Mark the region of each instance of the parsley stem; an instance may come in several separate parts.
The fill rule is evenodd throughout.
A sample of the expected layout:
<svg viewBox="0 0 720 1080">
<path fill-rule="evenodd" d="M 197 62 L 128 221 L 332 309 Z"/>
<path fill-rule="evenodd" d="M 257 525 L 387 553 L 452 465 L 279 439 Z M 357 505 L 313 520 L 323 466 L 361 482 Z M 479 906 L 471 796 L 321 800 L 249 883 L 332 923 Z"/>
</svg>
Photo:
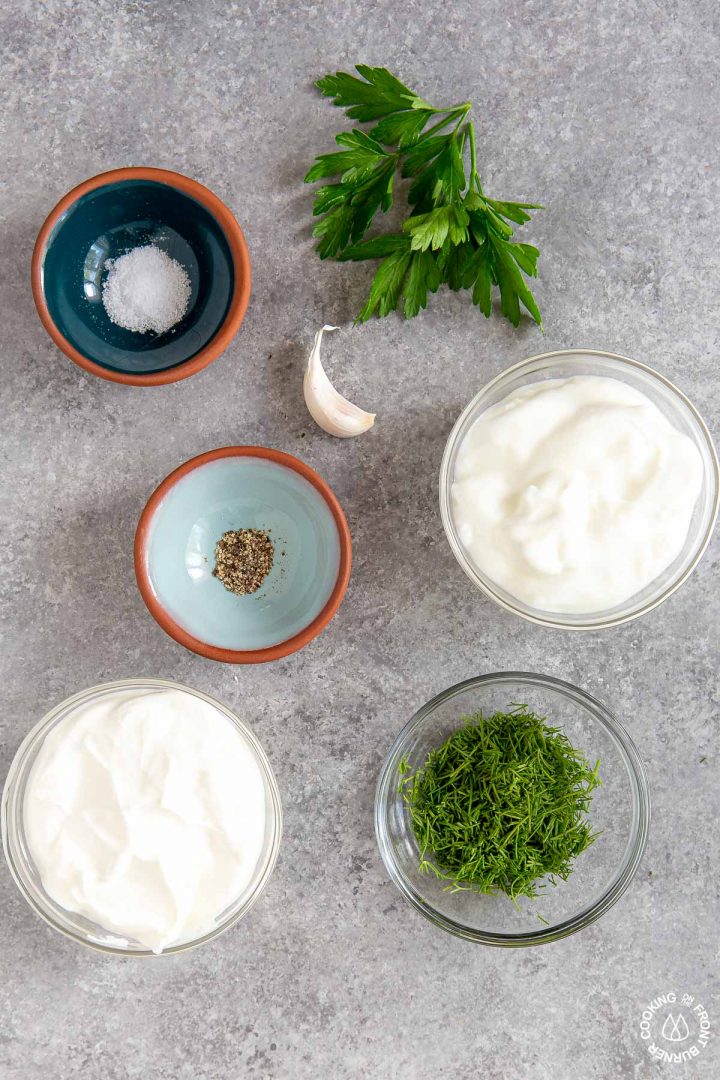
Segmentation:
<svg viewBox="0 0 720 1080">
<path fill-rule="evenodd" d="M 470 148 L 471 177 L 477 176 L 477 164 L 476 147 L 473 122 L 469 121 L 467 125 L 467 129 Z"/>
<path fill-rule="evenodd" d="M 415 145 L 423 142 L 430 137 L 437 131 L 451 123 L 457 118 L 463 119 L 471 107 L 470 103 L 466 103 L 455 107 L 449 110 L 442 110 L 444 114 L 444 118 L 439 121 L 424 132 Z"/>
<path fill-rule="evenodd" d="M 471 187 L 474 181 L 478 192 L 481 196 L 483 194 L 477 169 L 476 143 L 475 140 L 474 126 L 472 121 L 468 121 L 467 128 L 469 144 L 470 144 L 470 168 L 471 172 L 470 176 L 469 187 Z"/>
</svg>

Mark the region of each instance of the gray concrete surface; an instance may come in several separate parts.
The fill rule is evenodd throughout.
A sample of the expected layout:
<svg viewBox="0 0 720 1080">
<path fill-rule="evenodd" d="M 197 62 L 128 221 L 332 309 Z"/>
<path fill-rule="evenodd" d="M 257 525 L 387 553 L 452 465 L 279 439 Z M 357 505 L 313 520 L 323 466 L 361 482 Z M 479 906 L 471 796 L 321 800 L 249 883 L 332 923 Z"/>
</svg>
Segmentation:
<svg viewBox="0 0 720 1080">
<path fill-rule="evenodd" d="M 217 695 L 247 716 L 268 751 L 284 795 L 287 829 L 276 874 L 248 920 L 210 946 L 186 957 L 143 963 L 100 958 L 51 933 L 28 909 L 3 865 L 0 873 L 0 1075 L 3 1080 L 238 1080 L 244 1078 L 415 1080 L 645 1080 L 656 1077 L 717 1077 L 720 1057 L 714 1040 L 691 1065 L 653 1064 L 638 1031 L 646 1002 L 672 988 L 704 1002 L 718 1031 L 718 542 L 688 584 L 656 613 L 616 631 L 576 637 L 526 625 L 476 596 L 444 542 L 436 501 L 436 477 L 444 441 L 459 410 L 489 377 L 532 352 L 567 346 L 602 347 L 649 361 L 688 391 L 717 433 L 720 421 L 717 239 L 720 21 L 712 0 L 608 2 L 481 0 L 453 3 L 345 3 L 99 0 L 91 4 L 7 0 L 0 13 L 0 311 L 3 499 L 1 776 L 28 727 L 62 697 L 98 681 L 140 674 L 178 679 Z M 575 682 L 604 699 L 630 727 L 650 770 L 655 814 L 646 858 L 632 889 L 599 923 L 561 944 L 514 952 L 474 948 L 438 932 L 403 904 L 378 859 L 371 820 L 375 778 L 390 740 L 416 707 L 441 689 L 474 673 L 511 668 L 543 671 Z M 492 194 L 541 200 L 548 207 L 526 234 L 543 252 L 538 292 L 548 332 L 483 319 L 462 296 L 438 295 L 424 316 L 407 324 L 396 318 L 350 330 L 370 275 L 367 267 L 322 264 L 314 255 L 308 229 L 311 195 L 301 179 L 314 154 L 328 148 L 342 118 L 311 89 L 314 77 L 361 60 L 389 66 L 432 99 L 475 103 L 482 171 Z M 254 264 L 254 293 L 246 323 L 225 357 L 188 382 L 153 391 L 119 387 L 85 375 L 53 348 L 34 312 L 27 275 L 34 237 L 47 211 L 70 186 L 99 171 L 124 164 L 163 165 L 197 177 L 228 202 L 245 228 Z M 258 442 L 299 454 L 330 481 L 346 508 L 355 543 L 355 567 L 346 602 L 328 631 L 304 652 L 271 666 L 235 670 L 192 656 L 164 635 L 148 615 L 135 588 L 131 556 L 134 526 L 147 495 L 167 472 L 195 453 L 232 442 Z M 327 360 L 345 393 L 379 413 L 375 430 L 355 442 L 334 441 L 315 428 L 304 411 L 300 377 L 313 333 L 325 321 L 348 328 L 328 341 Z"/>
</svg>

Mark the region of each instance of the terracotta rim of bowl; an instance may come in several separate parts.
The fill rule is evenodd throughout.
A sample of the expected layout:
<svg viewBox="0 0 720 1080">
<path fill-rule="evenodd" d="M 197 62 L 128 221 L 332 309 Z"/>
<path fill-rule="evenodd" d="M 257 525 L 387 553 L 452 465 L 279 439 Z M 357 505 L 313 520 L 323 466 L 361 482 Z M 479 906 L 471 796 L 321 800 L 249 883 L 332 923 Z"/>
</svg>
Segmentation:
<svg viewBox="0 0 720 1080">
<path fill-rule="evenodd" d="M 187 461 L 167 476 L 151 495 L 139 519 L 134 541 L 134 564 L 137 583 L 142 597 L 151 615 L 167 634 L 190 651 L 216 661 L 233 664 L 261 663 L 281 658 L 298 651 L 319 635 L 336 613 L 344 596 L 350 577 L 352 558 L 351 538 L 346 518 L 338 500 L 329 486 L 313 469 L 297 458 L 281 451 L 252 445 L 248 446 L 229 446 L 206 452 Z M 255 457 L 278 463 L 300 474 L 320 493 L 331 511 L 338 531 L 340 544 L 340 565 L 333 591 L 320 613 L 304 628 L 293 636 L 272 646 L 253 650 L 233 650 L 211 645 L 193 636 L 173 619 L 159 601 L 152 587 L 147 567 L 147 548 L 152 520 L 161 502 L 173 486 L 185 475 L 211 461 L 228 457 Z"/>
<path fill-rule="evenodd" d="M 61 199 L 47 217 L 39 233 L 34 247 L 31 266 L 31 282 L 34 301 L 42 323 L 57 347 L 84 370 L 109 381 L 136 386 L 154 386 L 172 383 L 190 377 L 207 366 L 227 348 L 239 329 L 248 306 L 251 288 L 251 263 L 244 235 L 233 214 L 215 194 L 197 181 L 174 171 L 147 167 L 126 167 L 101 173 L 76 186 Z M 128 374 L 105 368 L 82 354 L 65 338 L 52 319 L 45 298 L 42 280 L 43 263 L 48 239 L 59 220 L 78 199 L 89 192 L 112 183 L 126 180 L 147 180 L 167 185 L 193 198 L 207 209 L 221 226 L 232 255 L 235 275 L 234 289 L 225 319 L 209 343 L 191 358 L 165 370 L 146 374 Z"/>
</svg>

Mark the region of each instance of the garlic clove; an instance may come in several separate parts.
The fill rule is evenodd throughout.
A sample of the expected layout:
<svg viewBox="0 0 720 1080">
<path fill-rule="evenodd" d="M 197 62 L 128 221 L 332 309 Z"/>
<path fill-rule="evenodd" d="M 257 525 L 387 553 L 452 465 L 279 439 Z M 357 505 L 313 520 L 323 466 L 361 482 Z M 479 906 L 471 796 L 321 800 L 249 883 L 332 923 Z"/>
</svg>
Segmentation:
<svg viewBox="0 0 720 1080">
<path fill-rule="evenodd" d="M 337 330 L 337 327 L 326 325 L 316 333 L 304 378 L 304 396 L 307 407 L 315 422 L 324 430 L 335 437 L 346 438 L 361 434 L 373 426 L 376 414 L 366 412 L 343 397 L 331 383 L 321 363 L 320 352 L 323 332 Z"/>
</svg>

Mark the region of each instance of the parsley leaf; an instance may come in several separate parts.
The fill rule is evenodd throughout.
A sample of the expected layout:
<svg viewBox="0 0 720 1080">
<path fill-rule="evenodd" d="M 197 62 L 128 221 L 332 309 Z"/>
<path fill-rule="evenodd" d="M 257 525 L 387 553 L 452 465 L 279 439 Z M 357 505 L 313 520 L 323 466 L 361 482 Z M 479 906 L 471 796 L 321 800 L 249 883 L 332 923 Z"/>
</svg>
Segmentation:
<svg viewBox="0 0 720 1080">
<path fill-rule="evenodd" d="M 433 111 L 429 109 L 413 109 L 391 114 L 384 118 L 369 133 L 378 141 L 384 144 L 404 149 L 414 145 L 418 140 L 427 123 L 433 115 Z"/>
<path fill-rule="evenodd" d="M 405 156 L 402 166 L 402 176 L 405 178 L 417 176 L 421 171 L 447 147 L 452 136 L 448 134 L 444 135 L 426 135 L 420 143 L 415 145 Z"/>
<path fill-rule="evenodd" d="M 338 257 L 338 261 L 358 261 L 368 259 L 382 258 L 397 251 L 407 251 L 410 245 L 408 237 L 402 234 L 385 234 L 363 242 L 346 247 Z"/>
<path fill-rule="evenodd" d="M 426 307 L 429 292 L 436 292 L 442 281 L 442 275 L 435 256 L 429 251 L 412 250 L 410 238 L 405 235 L 390 235 L 373 239 L 345 249 L 341 257 L 342 260 L 359 260 L 369 258 L 383 258 L 373 280 L 368 300 L 357 318 L 356 322 L 365 322 L 374 314 L 382 317 L 397 309 L 402 299 L 405 316 L 410 318 Z"/>
<path fill-rule="evenodd" d="M 319 240 L 318 251 L 321 258 L 334 257 L 350 243 L 361 240 L 378 210 L 386 211 L 391 207 L 395 169 L 392 157 L 386 157 L 370 174 L 365 180 L 359 183 L 352 181 L 327 186 L 318 190 L 314 210 L 316 216 L 325 215 L 314 227 L 313 236 Z"/>
<path fill-rule="evenodd" d="M 315 85 L 325 96 L 333 98 L 333 104 L 346 109 L 349 118 L 365 122 L 380 118 L 403 109 L 433 109 L 428 104 L 403 84 L 385 68 L 359 64 L 355 67 L 361 78 L 339 71 L 317 81 Z"/>
<path fill-rule="evenodd" d="M 380 265 L 373 279 L 368 300 L 355 320 L 361 323 L 367 321 L 373 314 L 377 313 L 379 317 L 384 317 L 391 311 L 397 308 L 400 298 L 405 277 L 412 258 L 412 253 L 408 245 L 404 249 L 400 249 L 387 256 Z"/>
<path fill-rule="evenodd" d="M 492 314 L 492 285 L 496 279 L 492 267 L 490 246 L 485 244 L 477 250 L 474 262 L 474 278 L 472 298 L 473 302 L 487 318 Z"/>
<path fill-rule="evenodd" d="M 314 213 L 319 219 L 313 231 L 321 258 L 334 257 L 346 262 L 380 258 L 367 301 L 355 321 L 363 322 L 375 315 L 382 317 L 402 306 L 406 317 L 413 317 L 427 306 L 428 295 L 445 283 L 453 291 L 471 289 L 473 302 L 487 318 L 493 311 L 493 288 L 499 289 L 501 312 L 517 327 L 523 308 L 542 329 L 541 313 L 526 279 L 537 277 L 538 248 L 515 240 L 515 227 L 526 224 L 540 204 L 489 198 L 483 190 L 478 173 L 474 129 L 469 117 L 469 102 L 442 109 L 431 106 L 385 68 L 356 65 L 358 76 L 340 71 L 326 76 L 315 85 L 339 107 L 346 109 L 348 117 L 361 123 L 376 122 L 369 132 L 356 128 L 335 137 L 341 150 L 319 156 L 305 177 L 306 183 L 339 176 L 338 182 L 321 186 L 315 193 Z M 401 232 L 363 240 L 378 211 L 387 211 L 393 203 L 394 176 L 398 174 L 411 181 L 406 198 L 412 210 L 403 223 Z"/>
<path fill-rule="evenodd" d="M 470 287 L 474 279 L 471 265 L 475 250 L 471 242 L 467 241 L 457 244 L 452 243 L 447 239 L 438 255 L 438 263 L 442 276 L 442 280 L 451 290 L 456 291 Z"/>
<path fill-rule="evenodd" d="M 433 254 L 428 251 L 414 251 L 403 292 L 404 296 L 404 313 L 407 318 L 413 317 L 427 306 L 428 292 L 436 292 L 442 282 L 442 275 Z"/>
<path fill-rule="evenodd" d="M 336 142 L 340 145 L 348 147 L 346 150 L 320 155 L 305 177 L 305 182 L 312 182 L 330 176 L 341 174 L 342 180 L 347 183 L 359 182 L 366 178 L 388 155 L 381 145 L 367 134 L 357 129 L 349 133 L 342 133 L 336 136 Z"/>
<path fill-rule="evenodd" d="M 449 237 L 451 246 L 461 244 L 467 239 L 469 215 L 461 203 L 449 203 L 438 207 L 430 212 L 410 217 L 404 222 L 403 229 L 411 235 L 411 245 L 414 250 L 426 251 L 430 246 L 433 250 L 441 249 Z"/>
</svg>

